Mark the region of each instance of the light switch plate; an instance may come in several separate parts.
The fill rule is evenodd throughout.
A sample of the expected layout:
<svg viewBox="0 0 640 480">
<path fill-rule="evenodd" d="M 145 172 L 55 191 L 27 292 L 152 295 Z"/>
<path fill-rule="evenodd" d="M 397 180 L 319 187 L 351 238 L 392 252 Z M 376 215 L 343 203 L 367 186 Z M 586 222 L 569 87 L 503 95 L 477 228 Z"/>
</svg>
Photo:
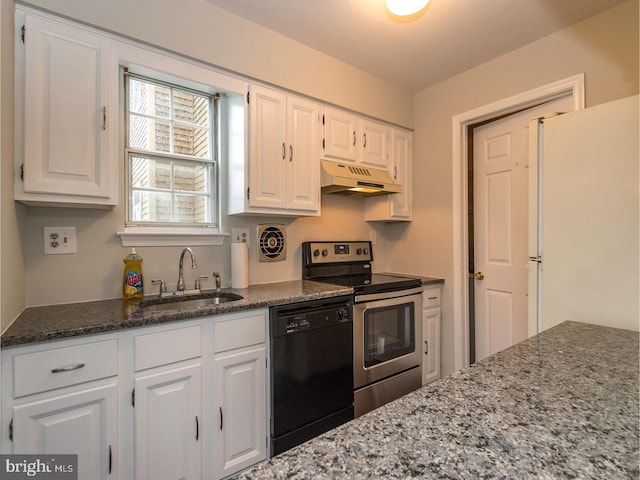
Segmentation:
<svg viewBox="0 0 640 480">
<path fill-rule="evenodd" d="M 76 227 L 44 227 L 44 254 L 72 254 L 77 253 L 76 240 Z"/>
</svg>

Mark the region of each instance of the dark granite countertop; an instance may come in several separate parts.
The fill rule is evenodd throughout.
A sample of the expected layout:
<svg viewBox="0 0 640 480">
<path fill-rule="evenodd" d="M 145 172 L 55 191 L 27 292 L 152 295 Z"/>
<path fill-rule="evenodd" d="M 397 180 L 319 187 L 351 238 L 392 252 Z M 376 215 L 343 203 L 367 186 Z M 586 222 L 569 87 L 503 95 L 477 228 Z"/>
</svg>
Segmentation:
<svg viewBox="0 0 640 480">
<path fill-rule="evenodd" d="M 243 296 L 242 300 L 216 305 L 147 314 L 139 308 L 140 301 L 125 301 L 118 299 L 26 308 L 1 337 L 1 348 L 83 335 L 100 333 L 142 326 L 176 321 L 205 316 L 222 314 L 331 297 L 353 294 L 352 288 L 304 280 L 265 284 L 253 285 L 246 289 L 223 289 L 222 292 L 230 292 Z M 143 300 L 158 297 L 150 296 Z"/>
<path fill-rule="evenodd" d="M 573 322 L 567 322 L 373 411 L 238 475 L 242 479 L 410 479 L 421 478 L 478 479 L 482 478 L 519 479 L 637 479 L 639 475 L 639 336 L 636 332 Z"/>
<path fill-rule="evenodd" d="M 240 295 L 244 299 L 223 304 L 169 311 L 146 313 L 139 308 L 140 301 L 125 302 L 120 299 L 107 300 L 26 308 L 1 337 L 0 347 L 8 347 L 84 335 L 100 333 L 130 328 L 221 314 L 345 295 L 353 294 L 353 288 L 305 280 L 292 281 L 253 285 L 245 289 L 222 289 L 222 291 Z M 428 277 L 411 276 L 421 279 L 423 285 L 442 283 L 443 279 Z M 158 297 L 153 295 L 145 297 L 143 301 Z M 202 290 L 203 295 L 213 290 Z"/>
<path fill-rule="evenodd" d="M 380 272 L 385 275 L 398 276 L 417 278 L 421 280 L 423 286 L 436 285 L 444 283 L 444 279 L 440 278 L 433 277 L 429 277 L 417 275 L 411 275 L 394 272 Z"/>
</svg>

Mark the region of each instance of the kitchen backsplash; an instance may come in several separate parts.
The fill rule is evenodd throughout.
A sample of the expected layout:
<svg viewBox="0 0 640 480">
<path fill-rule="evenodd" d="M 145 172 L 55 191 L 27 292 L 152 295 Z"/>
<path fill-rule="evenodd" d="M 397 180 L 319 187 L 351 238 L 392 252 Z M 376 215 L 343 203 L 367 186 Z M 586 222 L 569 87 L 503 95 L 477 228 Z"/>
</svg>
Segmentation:
<svg viewBox="0 0 640 480">
<path fill-rule="evenodd" d="M 124 258 L 130 250 L 121 243 L 115 232 L 122 229 L 123 206 L 109 210 L 97 210 L 62 208 L 26 208 L 25 236 L 26 306 L 34 306 L 87 301 L 120 297 Z M 301 279 L 301 242 L 308 240 L 370 240 L 370 231 L 375 231 L 376 243 L 374 247 L 374 269 L 380 271 L 386 268 L 384 224 L 368 224 L 363 219 L 363 198 L 323 195 L 321 216 L 304 218 L 223 216 L 223 231 L 230 234 L 231 228 L 248 228 L 250 232 L 249 261 L 249 282 L 253 284 Z M 176 288 L 179 255 L 182 247 L 136 247 L 143 260 L 145 295 L 156 293 L 158 286 L 151 283 L 151 278 L 163 278 L 169 290 Z M 223 246 L 192 246 L 197 258 L 198 270 L 185 267 L 184 280 L 189 286 L 196 279 L 196 273 L 210 277 L 202 282 L 202 288 L 213 288 L 212 271 L 221 272 L 223 288 L 230 286 L 230 237 L 226 237 Z M 258 262 L 256 251 L 257 225 L 264 223 L 278 223 L 286 226 L 287 255 L 283 262 Z M 77 233 L 77 253 L 62 255 L 43 255 L 43 228 L 48 226 L 75 226 Z"/>
</svg>

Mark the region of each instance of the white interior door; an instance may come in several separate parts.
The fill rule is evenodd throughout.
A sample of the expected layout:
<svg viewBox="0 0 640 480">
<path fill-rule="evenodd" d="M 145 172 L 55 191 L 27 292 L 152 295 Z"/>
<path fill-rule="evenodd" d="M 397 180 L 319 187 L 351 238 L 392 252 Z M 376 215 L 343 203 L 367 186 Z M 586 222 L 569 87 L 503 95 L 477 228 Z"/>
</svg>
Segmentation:
<svg viewBox="0 0 640 480">
<path fill-rule="evenodd" d="M 529 189 L 528 185 L 529 169 L 529 122 L 531 118 L 553 111 L 567 111 L 572 109 L 572 98 L 568 96 L 551 102 L 516 113 L 475 128 L 473 138 L 473 263 L 475 275 L 474 285 L 475 361 L 480 360 L 527 338 L 528 334 L 528 279 L 529 262 L 528 245 Z"/>
</svg>

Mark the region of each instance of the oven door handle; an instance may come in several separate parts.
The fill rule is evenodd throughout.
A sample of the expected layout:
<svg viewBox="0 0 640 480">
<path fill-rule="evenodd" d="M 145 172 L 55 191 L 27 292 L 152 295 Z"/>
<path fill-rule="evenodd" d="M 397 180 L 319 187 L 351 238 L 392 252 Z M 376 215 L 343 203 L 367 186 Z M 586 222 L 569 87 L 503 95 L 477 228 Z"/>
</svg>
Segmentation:
<svg viewBox="0 0 640 480">
<path fill-rule="evenodd" d="M 403 297 L 422 293 L 423 289 L 422 287 L 417 287 L 415 288 L 399 290 L 388 292 L 382 292 L 378 293 L 368 294 L 355 295 L 354 301 L 357 303 L 372 302 L 372 301 L 392 299 L 399 298 Z"/>
</svg>

